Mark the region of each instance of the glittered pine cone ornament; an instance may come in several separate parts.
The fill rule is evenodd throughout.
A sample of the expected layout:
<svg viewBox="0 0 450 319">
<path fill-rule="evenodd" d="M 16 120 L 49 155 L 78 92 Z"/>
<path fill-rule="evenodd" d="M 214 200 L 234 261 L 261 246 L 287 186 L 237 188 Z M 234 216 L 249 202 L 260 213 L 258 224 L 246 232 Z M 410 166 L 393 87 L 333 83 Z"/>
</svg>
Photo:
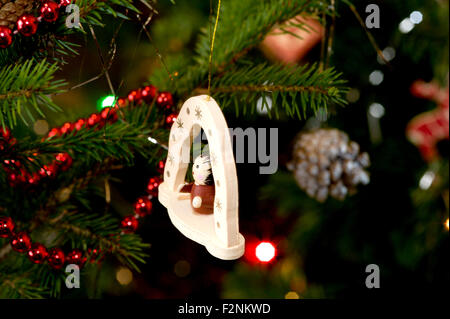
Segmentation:
<svg viewBox="0 0 450 319">
<path fill-rule="evenodd" d="M 0 0 L 0 26 L 4 26 L 14 30 L 16 22 L 20 16 L 27 13 L 31 13 L 33 9 L 33 5 L 35 4 L 36 0 L 14 0 L 16 1 L 8 0 Z"/>
<path fill-rule="evenodd" d="M 370 181 L 369 173 L 365 170 L 370 164 L 369 155 L 366 153 L 360 153 L 360 148 L 357 142 L 350 141 L 347 134 L 336 129 L 320 129 L 309 132 L 301 133 L 295 138 L 292 160 L 287 167 L 293 172 L 298 185 L 311 197 L 320 202 L 323 202 L 330 196 L 339 200 L 344 200 L 348 193 L 356 193 L 356 188 L 358 184 L 367 185 Z"/>
</svg>

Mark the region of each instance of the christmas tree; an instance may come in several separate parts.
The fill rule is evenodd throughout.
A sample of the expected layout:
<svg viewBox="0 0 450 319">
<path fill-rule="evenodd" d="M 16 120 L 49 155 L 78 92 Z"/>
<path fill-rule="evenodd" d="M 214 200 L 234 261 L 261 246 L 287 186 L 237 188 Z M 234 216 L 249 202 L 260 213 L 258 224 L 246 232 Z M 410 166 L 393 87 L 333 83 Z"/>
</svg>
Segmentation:
<svg viewBox="0 0 450 319">
<path fill-rule="evenodd" d="M 440 134 L 432 130 L 423 141 L 423 117 L 407 126 L 415 115 L 448 104 L 447 78 L 448 74 L 448 3 L 413 0 L 403 4 L 393 1 L 378 3 L 381 18 L 377 29 L 377 15 L 366 21 L 368 3 L 363 1 L 267 0 L 263 1 L 67 0 L 56 1 L 1 0 L 0 9 L 0 297 L 4 298 L 101 298 L 115 295 L 145 298 L 184 298 L 190 296 L 244 298 L 302 298 L 359 296 L 370 291 L 365 285 L 366 265 L 377 264 L 380 269 L 383 291 L 391 296 L 414 285 L 439 290 L 448 284 L 448 155 L 445 151 L 448 129 L 442 133 L 441 112 L 426 117 L 440 120 Z M 186 99 L 200 95 L 211 96 L 221 107 L 230 128 L 278 128 L 278 172 L 270 175 L 260 174 L 260 167 L 252 163 L 237 163 L 240 231 L 246 239 L 246 255 L 237 261 L 220 261 L 178 232 L 158 199 L 158 188 L 166 176 L 164 167 L 172 160 L 168 151 L 171 126 L 183 125 L 177 116 Z M 438 84 L 412 86 L 417 79 Z"/>
</svg>

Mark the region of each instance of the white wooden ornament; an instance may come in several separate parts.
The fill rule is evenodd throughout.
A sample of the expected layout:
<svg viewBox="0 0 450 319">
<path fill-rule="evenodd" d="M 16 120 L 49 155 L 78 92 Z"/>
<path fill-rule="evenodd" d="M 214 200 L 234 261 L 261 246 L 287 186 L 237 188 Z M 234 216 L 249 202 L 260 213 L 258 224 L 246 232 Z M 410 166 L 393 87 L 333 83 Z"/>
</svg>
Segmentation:
<svg viewBox="0 0 450 319">
<path fill-rule="evenodd" d="M 167 208 L 170 219 L 176 228 L 187 237 L 205 246 L 212 255 L 222 260 L 231 260 L 240 258 L 244 254 L 245 244 L 245 238 L 239 233 L 238 212 L 238 187 L 236 169 L 228 126 L 220 107 L 213 98 L 203 95 L 191 98 L 185 102 L 170 132 L 168 154 L 164 174 L 164 182 L 159 185 L 159 201 Z M 212 169 L 215 185 L 214 213 L 207 215 L 194 212 L 190 200 L 190 193 L 179 193 L 179 186 L 185 183 L 185 178 L 190 159 L 190 152 L 192 141 L 200 132 L 202 127 L 208 139 Z"/>
</svg>

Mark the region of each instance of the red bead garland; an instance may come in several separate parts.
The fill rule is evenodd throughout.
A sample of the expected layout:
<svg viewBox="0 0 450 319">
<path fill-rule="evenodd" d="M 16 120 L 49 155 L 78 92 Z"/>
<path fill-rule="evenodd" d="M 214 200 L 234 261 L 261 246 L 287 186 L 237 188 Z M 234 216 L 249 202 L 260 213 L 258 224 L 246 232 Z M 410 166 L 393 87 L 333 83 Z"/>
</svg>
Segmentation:
<svg viewBox="0 0 450 319">
<path fill-rule="evenodd" d="M 100 254 L 100 249 L 88 249 L 87 257 L 80 249 L 74 249 L 66 255 L 61 248 L 53 248 L 47 251 L 46 247 L 38 243 L 32 243 L 29 235 L 25 232 L 14 233 L 14 223 L 10 217 L 0 217 L 0 238 L 11 238 L 10 244 L 15 251 L 26 254 L 33 263 L 40 264 L 47 262 L 50 267 L 56 270 L 60 269 L 66 264 L 75 264 L 82 267 L 88 259 L 93 262 L 97 260 Z M 141 89 L 134 90 L 128 98 L 119 98 L 114 108 L 105 108 L 99 113 L 94 113 L 86 119 L 79 119 L 74 123 L 66 122 L 59 128 L 54 128 L 47 134 L 47 138 L 57 137 L 86 128 L 101 128 L 106 122 L 113 123 L 118 120 L 117 107 L 125 107 L 132 103 L 150 102 L 158 98 L 157 105 L 166 110 L 173 108 L 172 95 L 167 92 L 157 93 L 157 89 L 153 86 L 147 86 Z M 69 153 L 60 153 L 55 156 L 55 160 L 51 163 L 42 167 L 39 171 L 31 174 L 26 172 L 18 161 L 12 160 L 5 160 L 3 164 L 8 173 L 11 185 L 15 185 L 26 182 L 31 185 L 35 185 L 43 178 L 54 177 L 59 170 L 64 171 L 71 167 L 73 161 Z M 123 233 L 132 233 L 137 230 L 139 223 L 138 219 L 151 213 L 153 205 L 149 197 L 139 197 L 134 205 L 135 215 L 126 216 L 120 224 Z M 16 143 L 9 130 L 0 128 L 0 148 Z M 160 177 L 151 177 L 146 191 L 152 196 L 157 196 L 159 186 L 162 181 Z M 164 170 L 165 161 L 158 161 L 157 171 L 162 174 Z M 166 122 L 174 122 L 177 114 L 171 114 L 166 118 Z"/>
<path fill-rule="evenodd" d="M 39 9 L 39 17 L 36 17 L 30 14 L 25 14 L 19 17 L 15 24 L 17 29 L 18 30 L 14 31 L 5 26 L 0 26 L 0 48 L 4 49 L 8 47 L 12 44 L 13 38 L 13 34 L 19 33 L 26 37 L 29 37 L 37 33 L 38 25 L 41 20 L 48 23 L 56 22 L 59 16 L 59 11 L 60 7 L 66 7 L 73 1 L 69 0 L 60 0 L 58 4 L 53 1 L 48 1 L 44 1 Z"/>
</svg>

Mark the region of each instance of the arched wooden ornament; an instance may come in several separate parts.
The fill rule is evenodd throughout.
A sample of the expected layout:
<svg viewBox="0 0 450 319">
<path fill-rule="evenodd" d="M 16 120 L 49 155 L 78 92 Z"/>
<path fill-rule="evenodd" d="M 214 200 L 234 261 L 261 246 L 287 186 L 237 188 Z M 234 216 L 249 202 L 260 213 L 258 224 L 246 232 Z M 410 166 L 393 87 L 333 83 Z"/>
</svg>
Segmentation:
<svg viewBox="0 0 450 319">
<path fill-rule="evenodd" d="M 168 154 L 164 174 L 164 182 L 159 185 L 159 201 L 167 208 L 170 219 L 176 228 L 187 237 L 205 246 L 212 255 L 222 260 L 231 260 L 240 258 L 244 254 L 245 238 L 239 233 L 238 214 L 238 187 L 236 169 L 228 126 L 219 106 L 213 98 L 204 95 L 191 98 L 185 102 L 170 132 Z M 211 162 L 215 185 L 214 214 L 199 214 L 193 211 L 189 193 L 182 193 L 178 191 L 180 185 L 185 183 L 186 172 L 189 166 L 191 145 L 195 137 L 201 132 L 201 127 L 204 131 L 209 144 Z"/>
</svg>

